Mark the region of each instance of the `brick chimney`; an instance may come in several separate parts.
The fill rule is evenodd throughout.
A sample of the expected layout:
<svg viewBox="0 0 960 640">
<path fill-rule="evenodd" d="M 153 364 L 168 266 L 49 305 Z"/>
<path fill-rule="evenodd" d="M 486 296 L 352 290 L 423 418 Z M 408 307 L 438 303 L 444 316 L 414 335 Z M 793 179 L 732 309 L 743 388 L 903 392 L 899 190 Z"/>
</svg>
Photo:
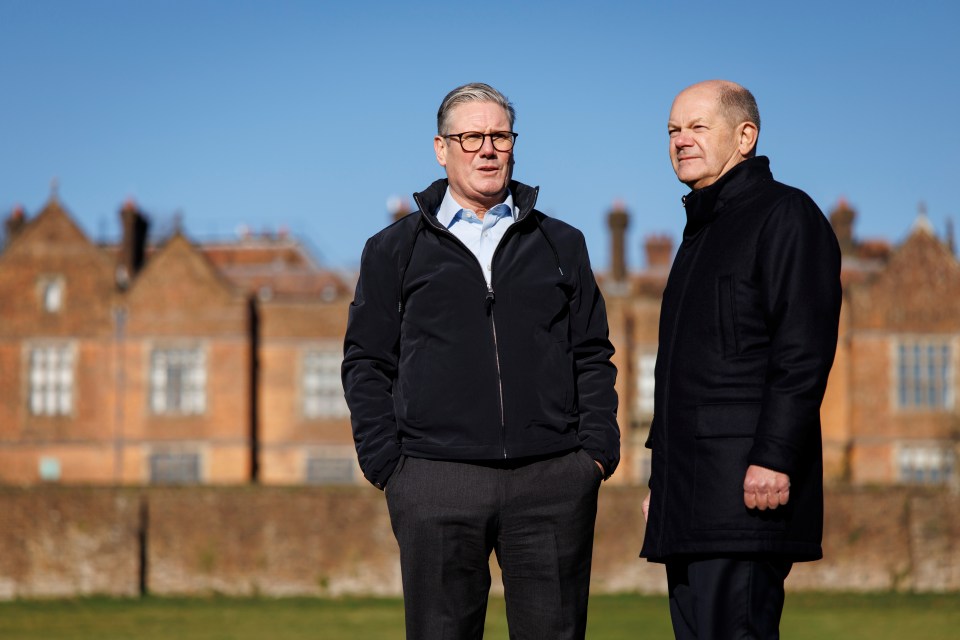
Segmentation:
<svg viewBox="0 0 960 640">
<path fill-rule="evenodd" d="M 27 221 L 24 209 L 21 205 L 15 205 L 5 223 L 5 244 L 8 245 L 15 239 L 26 225 Z"/>
<path fill-rule="evenodd" d="M 625 281 L 627 276 L 626 247 L 626 231 L 629 225 L 629 214 L 626 210 L 623 202 L 618 200 L 614 202 L 607 218 L 611 236 L 611 259 L 610 274 L 613 281 L 620 282 Z"/>
<path fill-rule="evenodd" d="M 956 250 L 954 232 L 954 227 L 952 218 L 948 217 L 946 221 L 946 234 L 945 243 L 951 254 L 956 255 Z"/>
<path fill-rule="evenodd" d="M 842 255 L 849 255 L 854 253 L 856 248 L 853 236 L 853 226 L 856 216 L 856 212 L 850 206 L 845 198 L 840 198 L 836 206 L 830 213 L 829 219 L 832 226 L 837 237 Z"/>
<path fill-rule="evenodd" d="M 122 236 L 117 274 L 117 282 L 123 289 L 133 280 L 144 264 L 146 239 L 149 222 L 132 199 L 128 199 L 121 208 L 120 213 L 122 228 Z"/>
<path fill-rule="evenodd" d="M 397 196 L 394 196 L 387 199 L 387 208 L 390 214 L 391 220 L 395 222 L 400 220 L 411 212 L 410 206 L 405 199 Z"/>
<path fill-rule="evenodd" d="M 652 270 L 661 269 L 668 269 L 671 265 L 673 253 L 673 242 L 671 236 L 654 234 L 646 237 L 644 242 L 644 246 L 646 257 L 647 268 Z"/>
</svg>

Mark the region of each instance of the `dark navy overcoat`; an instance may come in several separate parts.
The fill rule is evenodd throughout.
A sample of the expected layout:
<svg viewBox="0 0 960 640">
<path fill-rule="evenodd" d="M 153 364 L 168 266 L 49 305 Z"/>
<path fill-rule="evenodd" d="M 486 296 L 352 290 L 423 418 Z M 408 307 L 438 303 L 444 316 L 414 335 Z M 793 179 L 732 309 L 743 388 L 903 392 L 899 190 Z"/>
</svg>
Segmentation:
<svg viewBox="0 0 960 640">
<path fill-rule="evenodd" d="M 831 225 L 806 193 L 773 180 L 766 157 L 754 157 L 738 164 L 712 185 L 685 197 L 687 225 L 663 295 L 656 371 L 655 410 L 648 445 L 652 450 L 651 503 L 642 556 L 657 561 L 684 554 L 768 553 L 798 561 L 820 559 L 823 517 L 822 452 L 819 412 L 836 347 L 841 298 L 839 247 Z M 775 510 L 748 510 L 743 501 L 743 480 L 750 463 L 787 473 L 791 480 L 790 503 Z"/>
</svg>

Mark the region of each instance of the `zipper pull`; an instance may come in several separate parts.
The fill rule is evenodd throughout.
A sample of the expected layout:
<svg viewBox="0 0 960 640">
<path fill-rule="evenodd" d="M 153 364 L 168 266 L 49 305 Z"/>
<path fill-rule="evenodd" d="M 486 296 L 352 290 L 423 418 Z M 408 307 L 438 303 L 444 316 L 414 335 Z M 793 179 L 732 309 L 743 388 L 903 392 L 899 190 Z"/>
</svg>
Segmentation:
<svg viewBox="0 0 960 640">
<path fill-rule="evenodd" d="M 488 286 L 487 294 L 485 299 L 486 307 L 488 312 L 490 311 L 495 300 L 495 296 L 492 284 Z"/>
</svg>

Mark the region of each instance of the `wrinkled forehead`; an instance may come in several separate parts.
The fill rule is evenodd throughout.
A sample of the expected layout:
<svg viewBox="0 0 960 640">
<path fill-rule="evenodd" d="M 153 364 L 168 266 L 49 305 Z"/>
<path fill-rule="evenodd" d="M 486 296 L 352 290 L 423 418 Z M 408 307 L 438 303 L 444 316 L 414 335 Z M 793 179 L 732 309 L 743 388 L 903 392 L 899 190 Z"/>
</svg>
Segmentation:
<svg viewBox="0 0 960 640">
<path fill-rule="evenodd" d="M 495 102 L 475 101 L 469 101 L 457 105 L 451 109 L 448 118 L 451 128 L 458 131 L 469 130 L 479 131 L 488 128 L 492 130 L 507 130 L 511 129 L 509 115 L 503 107 Z"/>
</svg>

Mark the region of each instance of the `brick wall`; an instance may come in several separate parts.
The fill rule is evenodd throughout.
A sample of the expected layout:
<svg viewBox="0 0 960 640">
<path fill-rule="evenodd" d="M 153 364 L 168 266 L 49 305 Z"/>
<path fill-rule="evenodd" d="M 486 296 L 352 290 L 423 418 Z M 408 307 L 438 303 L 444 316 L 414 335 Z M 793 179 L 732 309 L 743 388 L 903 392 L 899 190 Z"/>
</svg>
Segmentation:
<svg viewBox="0 0 960 640">
<path fill-rule="evenodd" d="M 368 487 L 317 488 L 250 487 L 171 489 L 130 489 L 39 487 L 28 489 L 0 488 L 0 599 L 89 595 L 136 596 L 143 589 L 158 595 L 232 594 L 339 596 L 345 594 L 399 595 L 400 579 L 397 551 L 382 494 Z M 787 581 L 792 590 L 912 591 L 960 591 L 960 496 L 942 491 L 852 489 L 828 493 L 826 504 L 825 560 L 797 565 Z M 644 530 L 639 506 L 645 491 L 635 487 L 605 486 L 601 492 L 594 556 L 593 591 L 661 593 L 666 589 L 663 568 L 637 558 Z"/>
</svg>

